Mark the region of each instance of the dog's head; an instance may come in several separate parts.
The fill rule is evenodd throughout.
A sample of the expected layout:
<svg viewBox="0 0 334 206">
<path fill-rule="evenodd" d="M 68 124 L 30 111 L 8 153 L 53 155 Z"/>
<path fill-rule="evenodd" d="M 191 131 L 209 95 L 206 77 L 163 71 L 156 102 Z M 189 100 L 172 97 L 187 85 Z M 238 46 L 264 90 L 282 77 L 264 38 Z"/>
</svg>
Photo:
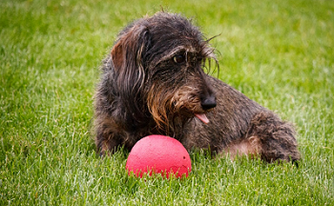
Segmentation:
<svg viewBox="0 0 334 206">
<path fill-rule="evenodd" d="M 123 30 L 120 34 L 111 52 L 111 57 L 114 70 L 117 77 L 116 82 L 119 86 L 119 94 L 133 101 L 127 106 L 134 108 L 138 111 L 147 111 L 153 118 L 159 128 L 164 128 L 169 125 L 176 119 L 187 121 L 195 116 L 205 123 L 208 123 L 205 113 L 216 106 L 215 95 L 206 80 L 206 75 L 203 69 L 205 62 L 211 59 L 215 59 L 213 50 L 203 38 L 202 34 L 197 27 L 193 26 L 189 20 L 179 15 L 161 12 L 151 17 L 147 17 L 134 22 Z"/>
</svg>

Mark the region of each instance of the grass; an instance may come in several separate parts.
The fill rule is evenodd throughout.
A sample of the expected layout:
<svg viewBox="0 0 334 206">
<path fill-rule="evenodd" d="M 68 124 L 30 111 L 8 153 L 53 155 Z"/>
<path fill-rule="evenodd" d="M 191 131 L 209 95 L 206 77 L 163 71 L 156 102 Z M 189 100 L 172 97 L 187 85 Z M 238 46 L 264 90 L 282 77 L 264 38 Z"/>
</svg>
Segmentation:
<svg viewBox="0 0 334 206">
<path fill-rule="evenodd" d="M 139 0 L 123 2 L 119 1 L 83 0 L 79 1 L 1 0 L 0 5 L 0 181 L 0 205 L 334 205 L 334 129 L 333 122 L 334 108 L 333 104 L 334 84 L 334 1 L 306 0 L 282 1 L 274 0 L 234 1 L 230 0 L 190 1 L 169 1 Z M 97 157 L 90 132 L 93 113 L 92 98 L 95 86 L 99 78 L 99 67 L 101 60 L 108 52 L 118 32 L 131 20 L 159 11 L 161 7 L 172 12 L 180 12 L 194 20 L 208 37 L 221 34 L 211 42 L 216 49 L 220 67 L 220 79 L 230 84 L 261 104 L 279 113 L 282 118 L 294 123 L 298 132 L 299 147 L 303 157 L 298 169 L 289 164 L 269 165 L 262 162 L 239 159 L 233 162 L 227 159 L 212 159 L 201 153 L 191 153 L 193 171 L 188 178 L 167 180 L 157 177 L 138 179 L 127 175 L 125 168 L 127 153 L 122 151 L 111 157 L 103 160 Z"/>
</svg>

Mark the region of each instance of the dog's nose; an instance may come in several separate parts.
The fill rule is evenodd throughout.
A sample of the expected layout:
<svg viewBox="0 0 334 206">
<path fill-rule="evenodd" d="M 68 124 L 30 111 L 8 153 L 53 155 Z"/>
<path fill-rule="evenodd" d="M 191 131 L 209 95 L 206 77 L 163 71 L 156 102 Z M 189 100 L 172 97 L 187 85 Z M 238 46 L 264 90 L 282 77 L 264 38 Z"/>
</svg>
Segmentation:
<svg viewBox="0 0 334 206">
<path fill-rule="evenodd" d="M 203 110 L 208 110 L 212 108 L 216 107 L 216 97 L 213 95 L 207 97 L 203 99 L 202 98 L 201 105 Z"/>
</svg>

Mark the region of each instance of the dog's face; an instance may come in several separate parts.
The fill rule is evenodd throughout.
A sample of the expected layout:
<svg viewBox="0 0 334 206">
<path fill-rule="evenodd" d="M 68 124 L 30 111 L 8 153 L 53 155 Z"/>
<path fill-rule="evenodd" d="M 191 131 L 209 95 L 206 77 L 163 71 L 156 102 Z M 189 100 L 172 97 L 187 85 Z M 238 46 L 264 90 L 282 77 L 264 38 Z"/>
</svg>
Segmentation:
<svg viewBox="0 0 334 206">
<path fill-rule="evenodd" d="M 136 103 L 140 102 L 143 105 L 137 110 L 148 111 L 159 127 L 163 128 L 164 125 L 169 125 L 177 118 L 183 121 L 186 121 L 195 116 L 205 123 L 209 122 L 204 113 L 217 106 L 214 93 L 206 81 L 206 74 L 202 69 L 207 59 L 215 59 L 213 51 L 206 42 L 198 28 L 193 26 L 190 21 L 178 15 L 165 13 L 158 13 L 152 17 L 140 19 L 126 28 L 121 32 L 117 41 L 111 52 L 111 57 L 115 71 L 117 75 L 116 83 L 123 86 L 119 94 L 134 98 L 133 99 Z"/>
</svg>

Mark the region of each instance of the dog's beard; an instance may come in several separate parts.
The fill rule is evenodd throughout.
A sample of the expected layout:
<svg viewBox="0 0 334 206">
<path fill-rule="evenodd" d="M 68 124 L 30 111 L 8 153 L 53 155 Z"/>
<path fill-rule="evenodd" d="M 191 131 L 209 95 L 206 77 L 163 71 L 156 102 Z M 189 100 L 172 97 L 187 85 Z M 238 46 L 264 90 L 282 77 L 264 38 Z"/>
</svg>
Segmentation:
<svg viewBox="0 0 334 206">
<path fill-rule="evenodd" d="M 163 125 L 168 125 L 175 120 L 175 118 L 179 119 L 183 121 L 187 121 L 190 119 L 197 118 L 205 124 L 209 124 L 209 120 L 206 115 L 206 111 L 201 108 L 201 101 L 197 94 L 198 93 L 194 87 L 185 86 L 174 92 L 167 92 L 170 90 L 160 90 L 150 91 L 156 95 L 152 95 L 150 95 L 149 104 L 150 111 L 159 128 Z M 158 94 L 163 94 L 161 95 L 157 95 Z"/>
<path fill-rule="evenodd" d="M 185 86 L 174 94 L 172 100 L 174 103 L 175 109 L 180 111 L 181 110 L 187 110 L 189 114 L 194 116 L 204 123 L 207 124 L 209 123 L 209 120 L 206 115 L 204 110 L 202 109 L 201 105 L 201 101 L 199 97 L 196 95 L 200 92 L 197 91 L 197 87 Z"/>
<path fill-rule="evenodd" d="M 175 120 L 180 120 L 184 123 L 191 119 L 195 117 L 201 121 L 206 124 L 210 122 L 206 115 L 204 110 L 200 107 L 200 99 L 192 92 L 194 89 L 190 87 L 184 87 L 177 91 L 170 92 L 170 90 L 166 90 L 161 87 L 157 86 L 157 89 L 155 85 L 151 87 L 148 98 L 148 107 L 153 118 L 157 124 L 158 128 L 163 129 L 169 125 L 173 125 Z"/>
</svg>

